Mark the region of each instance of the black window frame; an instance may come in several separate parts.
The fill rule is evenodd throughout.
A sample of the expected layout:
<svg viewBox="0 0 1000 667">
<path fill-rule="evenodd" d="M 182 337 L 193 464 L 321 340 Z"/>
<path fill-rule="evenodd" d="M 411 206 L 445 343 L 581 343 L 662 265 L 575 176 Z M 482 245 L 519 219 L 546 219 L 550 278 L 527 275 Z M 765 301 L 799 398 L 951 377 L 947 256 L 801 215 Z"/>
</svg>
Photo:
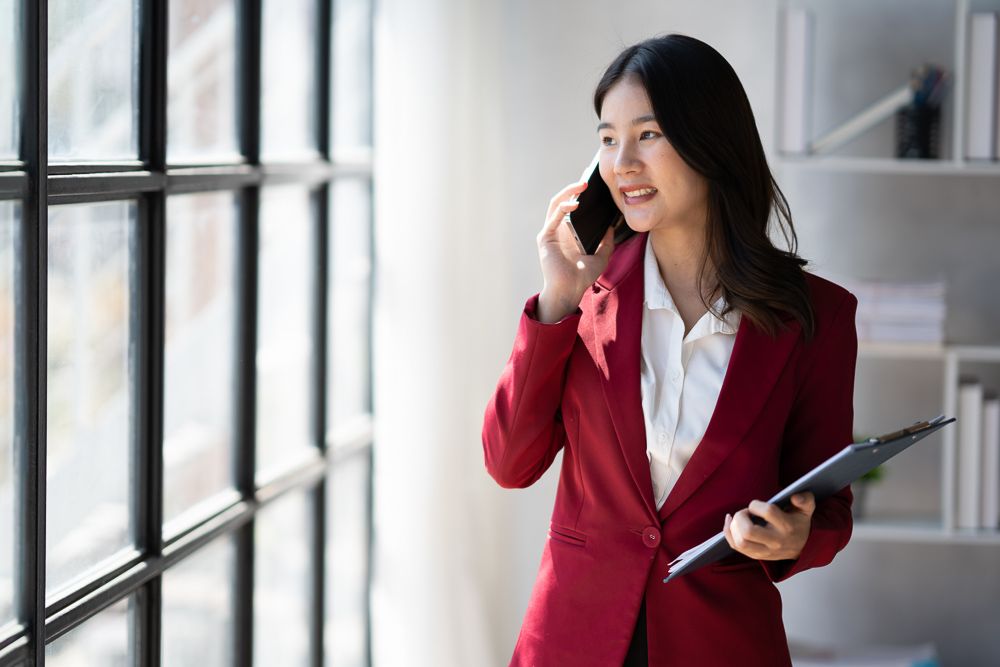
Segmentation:
<svg viewBox="0 0 1000 667">
<path fill-rule="evenodd" d="M 135 595 L 131 651 L 138 665 L 159 667 L 161 659 L 161 574 L 218 537 L 231 535 L 235 543 L 233 659 L 241 667 L 253 663 L 254 517 L 285 493 L 306 492 L 312 515 L 310 665 L 323 665 L 326 580 L 327 478 L 332 468 L 350 457 L 365 457 L 368 471 L 365 524 L 368 535 L 365 616 L 367 620 L 372 526 L 371 472 L 373 441 L 370 412 L 342 434 L 332 433 L 326 418 L 327 373 L 329 268 L 330 192 L 336 179 L 360 178 L 372 185 L 373 167 L 371 151 L 351 151 L 339 160 L 331 138 L 333 0 L 316 0 L 316 84 L 317 154 L 315 159 L 269 165 L 261 160 L 261 50 L 263 0 L 237 0 L 237 109 L 242 162 L 197 165 L 169 165 L 166 141 L 168 22 L 169 0 L 132 0 L 138 13 L 138 160 L 49 164 L 47 137 L 47 96 L 48 0 L 15 0 L 19 22 L 20 161 L 0 163 L 0 199 L 22 202 L 18 244 L 15 250 L 15 401 L 14 488 L 16 500 L 15 623 L 0 629 L 0 665 L 44 666 L 45 646 L 120 600 Z M 136 547 L 86 581 L 54 599 L 46 600 L 46 386 L 48 206 L 122 199 L 136 202 L 134 281 L 138 299 L 131 313 L 134 379 L 130 390 L 134 400 L 130 505 Z M 169 195 L 195 192 L 231 192 L 239 203 L 236 316 L 237 378 L 233 476 L 235 493 L 221 500 L 216 512 L 164 541 L 163 529 L 163 424 L 166 201 Z M 258 214 L 262 188 L 293 183 L 308 188 L 317 213 L 313 313 L 312 432 L 317 455 L 259 486 L 255 478 L 255 396 L 257 333 Z M 371 664 L 370 622 L 365 622 L 365 662 Z M 374 23 L 374 0 L 368 0 L 368 31 Z M 370 392 L 371 356 L 367 362 Z M 373 53 L 366 53 L 370 72 Z M 366 291 L 371 304 L 371 278 Z"/>
</svg>

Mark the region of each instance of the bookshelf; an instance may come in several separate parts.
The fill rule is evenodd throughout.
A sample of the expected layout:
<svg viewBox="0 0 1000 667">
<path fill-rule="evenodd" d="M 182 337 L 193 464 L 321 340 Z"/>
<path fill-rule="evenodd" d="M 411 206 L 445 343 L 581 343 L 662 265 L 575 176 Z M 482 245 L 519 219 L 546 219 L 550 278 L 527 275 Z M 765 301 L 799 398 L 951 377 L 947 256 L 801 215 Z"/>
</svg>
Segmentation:
<svg viewBox="0 0 1000 667">
<path fill-rule="evenodd" d="M 771 153 L 780 184 L 803 182 L 809 187 L 819 179 L 831 179 L 829 188 L 850 193 L 865 187 L 866 201 L 856 205 L 862 210 L 875 201 L 879 227 L 848 226 L 837 249 L 826 251 L 825 267 L 845 276 L 867 270 L 867 278 L 916 278 L 900 259 L 881 276 L 871 275 L 880 268 L 877 252 L 901 255 L 908 250 L 929 273 L 924 278 L 960 274 L 965 282 L 956 281 L 955 290 L 964 299 L 975 266 L 983 283 L 997 280 L 996 258 L 984 260 L 982 251 L 967 263 L 961 252 L 940 251 L 941 240 L 928 237 L 921 246 L 920 233 L 905 226 L 917 206 L 899 194 L 912 190 L 955 189 L 954 200 L 969 199 L 979 220 L 954 223 L 954 235 L 972 228 L 982 247 L 1000 247 L 1000 190 L 992 180 L 1000 177 L 1000 161 L 965 160 L 966 82 L 969 18 L 973 11 L 1000 11 L 1000 0 L 843 0 L 834 4 L 820 0 L 778 0 L 778 10 L 805 9 L 811 14 L 811 55 L 807 67 L 806 134 L 814 140 L 901 84 L 910 69 L 926 62 L 940 65 L 950 73 L 949 92 L 942 102 L 938 159 L 894 159 L 894 118 L 886 120 L 828 154 L 782 154 L 780 147 L 786 106 L 781 82 L 776 86 L 776 121 Z M 873 373 L 918 366 L 940 387 L 935 411 L 958 417 L 958 378 L 968 370 L 991 366 L 989 378 L 1000 377 L 1000 327 L 986 317 L 982 322 L 966 312 L 949 323 L 949 338 L 960 341 L 993 341 L 997 343 L 935 345 L 863 342 L 859 346 L 859 383 L 868 380 Z M 956 529 L 957 429 L 953 426 L 941 431 L 935 469 L 925 466 L 917 486 L 934 474 L 940 495 L 933 514 L 926 507 L 921 517 L 885 516 L 855 522 L 856 540 L 926 544 L 1000 545 L 1000 529 Z M 910 234 L 897 252 L 886 239 L 900 234 Z M 780 73 L 784 49 L 779 43 L 775 71 Z M 790 196 L 797 227 L 802 229 L 795 198 Z M 888 393 L 900 393 L 909 379 L 899 381 Z M 862 401 L 878 397 L 878 391 L 869 388 Z M 992 232 L 980 221 L 986 216 L 992 220 Z M 867 252 L 867 262 L 850 256 Z M 980 304 L 996 302 L 980 295 Z M 816 254 L 803 244 L 806 257 Z M 977 288 L 982 293 L 993 288 L 986 285 Z M 776 38 L 782 40 L 781 23 Z"/>
<path fill-rule="evenodd" d="M 914 31 L 908 41 L 914 46 L 902 46 L 905 41 L 886 33 L 887 49 L 899 54 L 911 50 L 914 55 L 909 61 L 913 67 L 925 62 L 936 62 L 951 73 L 950 87 L 942 105 L 940 154 L 937 159 L 893 159 L 885 149 L 893 124 L 891 119 L 883 122 L 881 127 L 864 133 L 832 155 L 784 155 L 774 150 L 775 163 L 782 168 L 907 175 L 1000 176 L 1000 162 L 972 161 L 965 159 L 966 109 L 969 93 L 964 73 L 968 71 L 969 17 L 971 13 L 981 11 L 1000 12 L 1000 3 L 996 0 L 905 1 L 879 0 L 870 3 L 853 0 L 827 4 L 820 0 L 778 0 L 779 12 L 793 8 L 807 9 L 813 16 L 813 60 L 809 83 L 812 90 L 830 85 L 833 78 L 878 79 L 880 63 L 870 63 L 875 75 L 869 78 L 862 62 L 853 63 L 858 71 L 847 77 L 833 68 L 825 58 L 829 42 L 839 39 L 851 40 L 849 28 L 865 33 L 865 17 L 873 4 L 898 9 L 899 16 L 908 18 L 900 27 L 900 32 Z M 845 89 L 845 106 L 827 110 L 810 110 L 811 123 L 807 124 L 809 134 L 815 138 L 843 121 L 887 92 L 886 88 L 856 84 Z M 782 102 L 779 98 L 777 119 L 779 128 L 787 120 L 781 117 Z M 932 48 L 922 51 L 918 45 L 932 43 Z M 922 19 L 908 17 L 923 14 Z M 875 30 L 886 26 L 871 26 Z"/>
<path fill-rule="evenodd" d="M 908 521 L 859 521 L 857 537 L 865 539 L 884 539 L 894 541 L 933 542 L 953 542 L 965 544 L 1000 544 L 1000 529 L 958 529 L 955 525 L 956 510 L 957 446 L 957 429 L 952 426 L 941 430 L 941 489 L 940 522 Z M 969 364 L 1000 364 L 1000 345 L 934 345 L 903 343 L 882 343 L 860 342 L 858 350 L 858 366 L 869 360 L 919 361 L 940 363 L 942 408 L 944 414 L 955 417 L 958 413 L 958 384 L 963 367 Z"/>
</svg>

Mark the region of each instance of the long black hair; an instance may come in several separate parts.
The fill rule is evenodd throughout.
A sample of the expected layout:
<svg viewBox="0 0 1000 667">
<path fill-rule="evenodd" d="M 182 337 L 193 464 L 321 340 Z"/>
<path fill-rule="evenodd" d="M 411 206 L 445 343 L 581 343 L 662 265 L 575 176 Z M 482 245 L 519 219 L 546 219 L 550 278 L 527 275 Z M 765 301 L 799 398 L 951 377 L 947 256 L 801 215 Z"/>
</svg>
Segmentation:
<svg viewBox="0 0 1000 667">
<path fill-rule="evenodd" d="M 709 295 L 718 286 L 727 303 L 726 311 L 738 309 L 760 328 L 774 335 L 788 317 L 798 320 L 807 339 L 814 335 L 815 321 L 803 268 L 807 262 L 797 255 L 797 238 L 786 199 L 770 172 L 749 101 L 737 75 L 725 58 L 706 43 L 685 35 L 673 34 L 644 40 L 623 50 L 611 63 L 595 89 L 594 106 L 599 118 L 607 91 L 624 78 L 633 77 L 645 88 L 661 131 L 686 164 L 708 181 L 708 223 L 706 227 L 706 253 L 701 266 L 701 286 L 706 287 L 708 259 L 715 266 L 717 285 L 707 285 Z M 789 249 L 777 249 L 767 233 L 772 210 L 776 225 Z M 621 242 L 636 233 L 626 225 L 617 226 L 616 242 Z"/>
</svg>

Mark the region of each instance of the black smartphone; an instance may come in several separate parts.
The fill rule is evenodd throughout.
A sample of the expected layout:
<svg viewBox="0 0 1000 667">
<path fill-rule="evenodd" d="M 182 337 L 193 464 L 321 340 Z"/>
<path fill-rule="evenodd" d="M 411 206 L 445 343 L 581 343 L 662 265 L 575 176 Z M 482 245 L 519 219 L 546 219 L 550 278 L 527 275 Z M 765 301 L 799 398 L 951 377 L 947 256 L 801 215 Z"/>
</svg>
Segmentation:
<svg viewBox="0 0 1000 667">
<path fill-rule="evenodd" d="M 569 214 L 566 220 L 582 253 L 592 255 L 596 250 L 608 227 L 616 225 L 621 217 L 621 213 L 616 204 L 608 187 L 599 172 L 599 151 L 583 173 L 580 180 L 587 179 L 589 185 L 577 198 L 579 206 Z"/>
</svg>

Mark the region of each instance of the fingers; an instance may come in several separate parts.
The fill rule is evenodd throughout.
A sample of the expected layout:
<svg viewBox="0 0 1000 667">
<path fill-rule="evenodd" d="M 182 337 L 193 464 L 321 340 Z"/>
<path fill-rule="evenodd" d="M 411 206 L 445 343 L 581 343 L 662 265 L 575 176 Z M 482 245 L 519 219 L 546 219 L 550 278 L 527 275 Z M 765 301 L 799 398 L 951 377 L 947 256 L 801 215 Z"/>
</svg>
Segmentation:
<svg viewBox="0 0 1000 667">
<path fill-rule="evenodd" d="M 577 181 L 565 187 L 550 200 L 548 211 L 548 216 L 550 217 L 558 204 L 571 198 L 575 198 L 578 194 L 585 190 L 588 185 L 587 181 Z"/>
<path fill-rule="evenodd" d="M 727 541 L 734 550 L 757 560 L 777 560 L 798 558 L 810 534 L 812 512 L 815 508 L 815 499 L 812 494 L 804 493 L 792 497 L 793 506 L 784 511 L 778 506 L 757 500 L 751 501 L 748 507 L 731 517 L 727 513 L 724 525 L 724 531 Z M 766 521 L 766 525 L 755 525 L 754 519 Z"/>
<path fill-rule="evenodd" d="M 736 551 L 755 559 L 759 553 L 764 553 L 770 550 L 762 544 L 756 543 L 746 539 L 734 516 L 727 514 L 724 523 L 724 535 L 730 547 Z M 737 513 L 737 517 L 741 514 L 745 513 L 745 509 L 739 513 Z"/>
<path fill-rule="evenodd" d="M 776 505 L 771 504 L 758 500 L 752 500 L 748 506 L 749 513 L 765 520 L 767 523 L 779 528 L 783 528 L 787 523 L 787 519 L 784 512 Z"/>
<path fill-rule="evenodd" d="M 546 219 L 541 234 L 543 236 L 554 232 L 562 221 L 565 215 L 576 208 L 578 204 L 576 200 L 577 195 L 587 188 L 587 181 L 580 181 L 565 188 L 556 195 L 550 202 Z"/>
<path fill-rule="evenodd" d="M 754 525 L 748 510 L 744 509 L 734 515 L 730 523 L 730 528 L 737 550 L 749 556 L 757 557 L 771 552 L 781 546 L 780 538 L 771 528 Z"/>
<path fill-rule="evenodd" d="M 816 509 L 815 495 L 809 492 L 804 493 L 794 494 L 791 498 L 792 505 L 799 511 L 810 518 Z"/>
<path fill-rule="evenodd" d="M 565 222 L 567 214 L 576 209 L 580 205 L 575 201 L 561 202 L 557 207 L 555 211 L 546 222 L 539 236 L 544 237 L 557 233 L 559 225 Z"/>
</svg>

